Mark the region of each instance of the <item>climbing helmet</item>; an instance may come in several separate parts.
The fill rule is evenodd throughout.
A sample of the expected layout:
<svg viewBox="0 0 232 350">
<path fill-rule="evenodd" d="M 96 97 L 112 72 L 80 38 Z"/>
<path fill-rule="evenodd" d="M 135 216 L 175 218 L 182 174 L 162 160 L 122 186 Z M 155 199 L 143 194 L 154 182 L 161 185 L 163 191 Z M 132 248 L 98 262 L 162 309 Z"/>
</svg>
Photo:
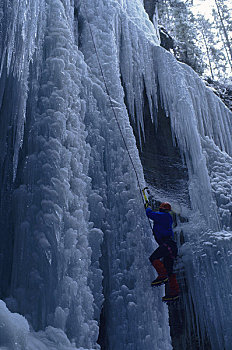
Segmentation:
<svg viewBox="0 0 232 350">
<path fill-rule="evenodd" d="M 171 206 L 168 202 L 164 202 L 160 204 L 159 209 L 168 210 L 166 211 L 171 211 Z"/>
</svg>

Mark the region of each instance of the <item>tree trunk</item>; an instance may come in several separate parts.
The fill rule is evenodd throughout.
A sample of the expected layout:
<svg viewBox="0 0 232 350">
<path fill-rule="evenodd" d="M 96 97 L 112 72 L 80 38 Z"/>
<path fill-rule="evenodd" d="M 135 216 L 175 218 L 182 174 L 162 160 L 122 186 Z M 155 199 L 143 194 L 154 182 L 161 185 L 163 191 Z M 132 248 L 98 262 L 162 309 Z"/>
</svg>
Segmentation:
<svg viewBox="0 0 232 350">
<path fill-rule="evenodd" d="M 210 56 L 210 52 L 206 38 L 204 31 L 204 28 L 202 28 L 202 33 L 203 39 L 207 53 L 207 55 L 209 63 L 210 70 L 212 79 L 214 80 L 214 77 L 212 64 Z"/>
<path fill-rule="evenodd" d="M 221 12 L 220 7 L 218 1 L 219 0 L 215 0 L 215 2 L 217 9 L 218 14 L 220 19 L 221 25 L 225 39 L 226 43 L 226 45 L 228 48 L 230 55 L 231 59 L 230 60 L 230 64 L 232 67 L 232 49 L 230 43 L 230 42 L 227 31 L 224 24 L 223 15 Z"/>
<path fill-rule="evenodd" d="M 229 64 L 231 70 L 232 72 L 232 62 L 230 58 L 230 54 L 229 49 L 227 45 L 223 34 L 222 35 L 222 31 L 220 30 L 221 25 L 219 24 L 222 22 L 217 19 L 219 18 L 216 18 L 216 14 L 215 13 L 215 18 L 214 16 L 217 26 L 218 26 L 219 34 L 221 38 L 224 48 L 228 64 Z"/>
</svg>

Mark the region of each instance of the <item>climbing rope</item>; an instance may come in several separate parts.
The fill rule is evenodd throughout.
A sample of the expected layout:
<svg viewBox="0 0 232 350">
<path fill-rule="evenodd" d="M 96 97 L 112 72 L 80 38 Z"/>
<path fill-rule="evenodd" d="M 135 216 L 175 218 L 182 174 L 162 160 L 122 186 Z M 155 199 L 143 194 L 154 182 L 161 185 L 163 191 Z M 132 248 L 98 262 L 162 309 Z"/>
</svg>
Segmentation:
<svg viewBox="0 0 232 350">
<path fill-rule="evenodd" d="M 102 77 L 105 88 L 106 93 L 108 97 L 112 111 L 119 129 L 120 133 L 131 163 L 136 176 L 136 178 L 141 197 L 142 202 L 144 205 L 144 200 L 142 187 L 140 184 L 138 173 L 137 171 L 134 163 L 129 150 L 121 127 L 117 116 L 109 90 L 107 85 L 102 66 L 100 60 L 94 37 L 90 22 L 88 18 L 87 10 L 85 2 L 83 1 L 82 3 L 83 5 L 90 33 L 98 63 Z M 149 219 L 148 219 L 151 229 L 152 229 L 151 223 Z"/>
</svg>

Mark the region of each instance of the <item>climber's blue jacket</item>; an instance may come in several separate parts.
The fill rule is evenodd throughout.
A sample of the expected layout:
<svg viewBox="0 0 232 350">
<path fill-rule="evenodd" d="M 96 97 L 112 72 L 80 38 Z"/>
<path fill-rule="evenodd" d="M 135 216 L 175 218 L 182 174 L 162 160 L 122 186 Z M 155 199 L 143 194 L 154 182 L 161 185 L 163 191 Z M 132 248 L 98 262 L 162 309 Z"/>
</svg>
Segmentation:
<svg viewBox="0 0 232 350">
<path fill-rule="evenodd" d="M 146 214 L 148 218 L 154 221 L 153 228 L 153 233 L 158 244 L 161 244 L 171 238 L 172 240 L 174 237 L 174 235 L 172 227 L 173 221 L 172 217 L 169 213 L 163 212 L 156 212 L 152 211 L 152 209 L 148 207 L 146 210 Z"/>
</svg>

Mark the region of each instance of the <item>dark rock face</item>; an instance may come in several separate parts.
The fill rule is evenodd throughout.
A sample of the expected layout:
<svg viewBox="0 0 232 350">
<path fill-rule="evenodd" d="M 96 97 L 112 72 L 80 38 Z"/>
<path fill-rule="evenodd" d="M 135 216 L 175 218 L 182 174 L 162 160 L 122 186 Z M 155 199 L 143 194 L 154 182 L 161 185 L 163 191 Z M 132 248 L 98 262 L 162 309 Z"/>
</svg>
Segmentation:
<svg viewBox="0 0 232 350">
<path fill-rule="evenodd" d="M 160 45 L 166 49 L 166 50 L 170 51 L 172 48 L 173 50 L 175 49 L 175 45 L 174 40 L 171 36 L 166 30 L 164 27 L 160 27 L 159 29 L 160 39 L 161 40 Z"/>
<path fill-rule="evenodd" d="M 169 318 L 170 332 L 172 340 L 172 345 L 174 350 L 202 350 L 200 349 L 209 350 L 213 350 L 206 336 L 202 339 L 203 338 L 201 334 L 197 332 L 196 320 L 196 316 L 194 313 L 193 305 L 187 298 L 187 289 L 184 293 L 182 289 L 180 300 L 176 303 L 171 304 L 168 306 L 169 312 Z M 191 319 L 190 315 L 193 315 L 193 318 Z M 183 282 L 181 286 L 183 289 Z M 186 287 L 186 280 L 185 285 Z"/>
<path fill-rule="evenodd" d="M 152 122 L 150 115 L 148 100 L 146 96 L 146 92 L 144 90 L 144 127 L 145 133 L 144 138 L 142 141 L 142 147 L 139 146 L 138 135 L 134 127 L 134 131 L 140 153 L 141 160 L 144 170 L 144 174 L 146 181 L 159 190 L 159 189 L 164 193 L 166 193 L 168 198 L 173 197 L 177 198 L 180 195 L 185 204 L 189 202 L 188 191 L 188 174 L 186 166 L 184 165 L 177 145 L 175 145 L 171 129 L 170 118 L 166 116 L 165 112 L 160 103 L 158 103 L 157 120 L 157 124 Z"/>
<path fill-rule="evenodd" d="M 219 97 L 228 108 L 232 111 L 232 84 L 228 85 L 226 85 L 217 81 L 212 80 L 211 78 L 207 78 L 205 81 L 206 85 L 207 86 Z"/>
<path fill-rule="evenodd" d="M 152 21 L 154 13 L 155 13 L 156 3 L 157 5 L 158 0 L 144 0 L 144 7 L 149 16 L 150 20 Z"/>
<path fill-rule="evenodd" d="M 186 199 L 188 195 L 187 182 L 188 177 L 187 170 L 183 164 L 177 147 L 173 146 L 170 124 L 170 119 L 165 116 L 162 110 L 158 119 L 158 120 L 158 126 L 156 131 L 154 124 L 153 126 L 150 120 L 146 120 L 145 131 L 145 141 L 140 152 L 146 180 L 155 187 L 161 189 L 169 195 L 176 193 L 185 193 Z"/>
<path fill-rule="evenodd" d="M 147 183 L 163 195 L 167 195 L 167 198 L 174 198 L 180 201 L 184 205 L 189 205 L 188 182 L 188 174 L 187 169 L 181 157 L 178 147 L 173 139 L 171 128 L 170 118 L 166 116 L 165 112 L 159 101 L 158 105 L 157 118 L 157 123 L 152 123 L 149 110 L 148 101 L 146 97 L 146 91 L 144 91 L 144 124 L 145 135 L 140 146 L 138 131 L 131 118 L 131 122 L 140 152 L 140 156 L 144 171 L 144 175 Z M 169 322 L 172 341 L 173 350 L 201 350 L 199 349 L 212 350 L 206 334 L 202 335 L 197 330 L 197 321 L 187 282 L 184 267 L 180 256 L 175 263 L 175 271 L 181 291 L 180 300 L 176 303 L 169 305 Z M 174 220 L 178 234 L 177 241 L 179 248 L 184 242 L 184 235 L 182 231 L 178 233 L 178 223 L 189 220 L 177 214 Z"/>
<path fill-rule="evenodd" d="M 152 123 L 145 105 L 145 134 L 145 138 L 140 155 L 144 171 L 145 178 L 148 183 L 162 193 L 167 194 L 167 198 L 174 197 L 182 203 L 188 205 L 189 201 L 188 192 L 188 175 L 186 167 L 183 163 L 177 146 L 173 145 L 173 140 L 171 130 L 170 119 L 165 115 L 164 111 L 159 104 L 158 117 L 158 122 L 157 129 Z M 169 323 L 173 349 L 176 350 L 201 350 L 199 349 L 212 350 L 206 335 L 202 336 L 197 330 L 197 321 L 192 300 L 189 294 L 189 290 L 184 268 L 181 258 L 179 257 L 175 264 L 175 271 L 181 291 L 179 302 L 168 305 L 169 311 Z M 184 237 L 183 232 L 178 232 L 178 223 L 189 220 L 178 215 L 176 215 L 176 224 L 178 249 L 184 242 Z"/>
</svg>

